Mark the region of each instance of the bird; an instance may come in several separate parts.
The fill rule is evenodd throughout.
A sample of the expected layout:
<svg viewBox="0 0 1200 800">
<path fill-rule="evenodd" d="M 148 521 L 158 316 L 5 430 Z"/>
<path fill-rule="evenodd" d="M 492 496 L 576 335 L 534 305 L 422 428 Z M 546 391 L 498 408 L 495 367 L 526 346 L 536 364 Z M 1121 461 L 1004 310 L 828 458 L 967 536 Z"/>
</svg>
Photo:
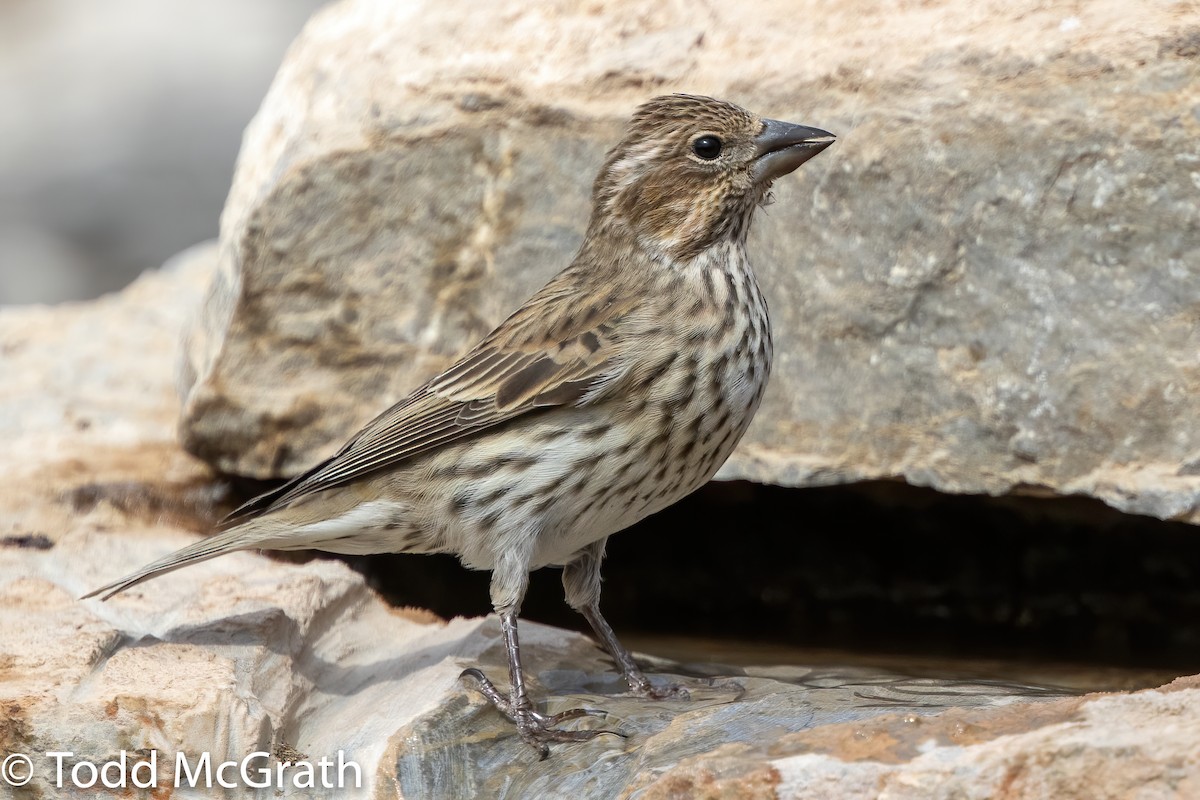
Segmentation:
<svg viewBox="0 0 1200 800">
<path fill-rule="evenodd" d="M 315 549 L 343 554 L 452 553 L 468 568 L 491 571 L 490 598 L 501 625 L 510 672 L 507 694 L 476 667 L 463 672 L 544 759 L 551 743 L 584 741 L 609 730 L 565 727 L 564 722 L 605 712 L 577 707 L 551 716 L 537 711 L 526 688 L 519 647 L 518 615 L 531 570 L 560 566 L 566 602 L 584 616 L 617 665 L 632 694 L 649 699 L 687 698 L 685 688 L 651 683 L 600 612 L 601 566 L 608 537 L 683 498 L 708 481 L 732 452 L 760 406 L 774 351 L 767 306 L 747 256 L 746 238 L 756 210 L 770 200 L 771 185 L 832 144 L 836 136 L 818 128 L 764 118 L 730 102 L 698 95 L 674 94 L 650 99 L 635 110 L 619 142 L 608 153 L 592 186 L 592 211 L 584 239 L 571 263 L 455 363 L 369 422 L 330 458 L 239 507 L 218 526 L 218 531 L 84 596 L 106 598 L 167 572 L 235 551 Z"/>
</svg>

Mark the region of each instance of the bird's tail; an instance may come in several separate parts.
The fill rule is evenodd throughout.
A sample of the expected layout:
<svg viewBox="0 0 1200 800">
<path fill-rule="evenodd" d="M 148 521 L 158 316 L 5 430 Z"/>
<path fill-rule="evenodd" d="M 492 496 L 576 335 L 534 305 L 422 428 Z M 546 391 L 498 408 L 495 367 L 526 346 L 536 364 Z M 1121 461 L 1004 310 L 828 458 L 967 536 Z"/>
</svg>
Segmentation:
<svg viewBox="0 0 1200 800">
<path fill-rule="evenodd" d="M 237 527 L 197 541 L 161 558 L 122 578 L 86 594 L 81 599 L 87 599 L 100 595 L 102 600 L 106 600 L 116 594 L 150 579 L 177 569 L 240 550 L 278 547 L 270 527 L 251 523 Z"/>
</svg>

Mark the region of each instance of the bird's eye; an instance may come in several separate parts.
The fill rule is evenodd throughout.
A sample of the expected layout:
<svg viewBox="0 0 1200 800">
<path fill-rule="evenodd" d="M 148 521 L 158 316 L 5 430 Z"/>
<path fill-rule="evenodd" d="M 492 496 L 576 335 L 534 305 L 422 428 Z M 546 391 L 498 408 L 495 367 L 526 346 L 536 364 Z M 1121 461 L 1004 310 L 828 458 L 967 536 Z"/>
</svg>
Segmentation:
<svg viewBox="0 0 1200 800">
<path fill-rule="evenodd" d="M 722 141 L 717 136 L 711 135 L 703 135 L 694 140 L 692 144 L 692 149 L 695 154 L 702 159 L 707 160 L 714 160 L 721 154 L 722 148 Z"/>
</svg>

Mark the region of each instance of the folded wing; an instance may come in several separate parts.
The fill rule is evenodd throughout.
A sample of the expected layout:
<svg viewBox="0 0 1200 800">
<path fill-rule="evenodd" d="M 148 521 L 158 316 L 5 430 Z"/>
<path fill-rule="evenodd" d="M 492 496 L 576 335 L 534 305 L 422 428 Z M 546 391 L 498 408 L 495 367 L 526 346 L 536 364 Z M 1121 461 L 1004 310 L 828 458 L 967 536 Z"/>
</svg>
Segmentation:
<svg viewBox="0 0 1200 800">
<path fill-rule="evenodd" d="M 244 504 L 221 523 L 224 529 L 287 505 L 307 495 L 343 485 L 442 447 L 480 434 L 513 419 L 551 407 L 581 405 L 591 401 L 628 368 L 628 356 L 621 334 L 622 320 L 635 308 L 636 300 L 616 293 L 594 297 L 571 289 L 569 272 L 551 282 L 457 363 L 370 422 L 336 454 L 291 481 Z"/>
</svg>

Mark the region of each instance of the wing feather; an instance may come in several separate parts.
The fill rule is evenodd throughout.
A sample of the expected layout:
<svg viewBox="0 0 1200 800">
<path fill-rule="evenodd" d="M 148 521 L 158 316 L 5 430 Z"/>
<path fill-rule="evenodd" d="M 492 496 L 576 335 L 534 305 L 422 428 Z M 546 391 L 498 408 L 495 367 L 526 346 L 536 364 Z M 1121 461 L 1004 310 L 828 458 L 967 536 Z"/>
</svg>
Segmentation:
<svg viewBox="0 0 1200 800">
<path fill-rule="evenodd" d="M 638 305 L 635 292 L 623 298 L 610 293 L 603 302 L 580 307 L 572 298 L 586 298 L 586 293 L 571 291 L 569 274 L 562 274 L 543 289 L 458 362 L 371 421 L 337 453 L 300 476 L 242 505 L 221 524 L 226 528 L 287 505 L 307 495 L 343 485 L 449 444 L 481 433 L 520 416 L 550 407 L 578 405 L 625 368 L 628 354 L 619 330 L 621 321 Z"/>
</svg>

